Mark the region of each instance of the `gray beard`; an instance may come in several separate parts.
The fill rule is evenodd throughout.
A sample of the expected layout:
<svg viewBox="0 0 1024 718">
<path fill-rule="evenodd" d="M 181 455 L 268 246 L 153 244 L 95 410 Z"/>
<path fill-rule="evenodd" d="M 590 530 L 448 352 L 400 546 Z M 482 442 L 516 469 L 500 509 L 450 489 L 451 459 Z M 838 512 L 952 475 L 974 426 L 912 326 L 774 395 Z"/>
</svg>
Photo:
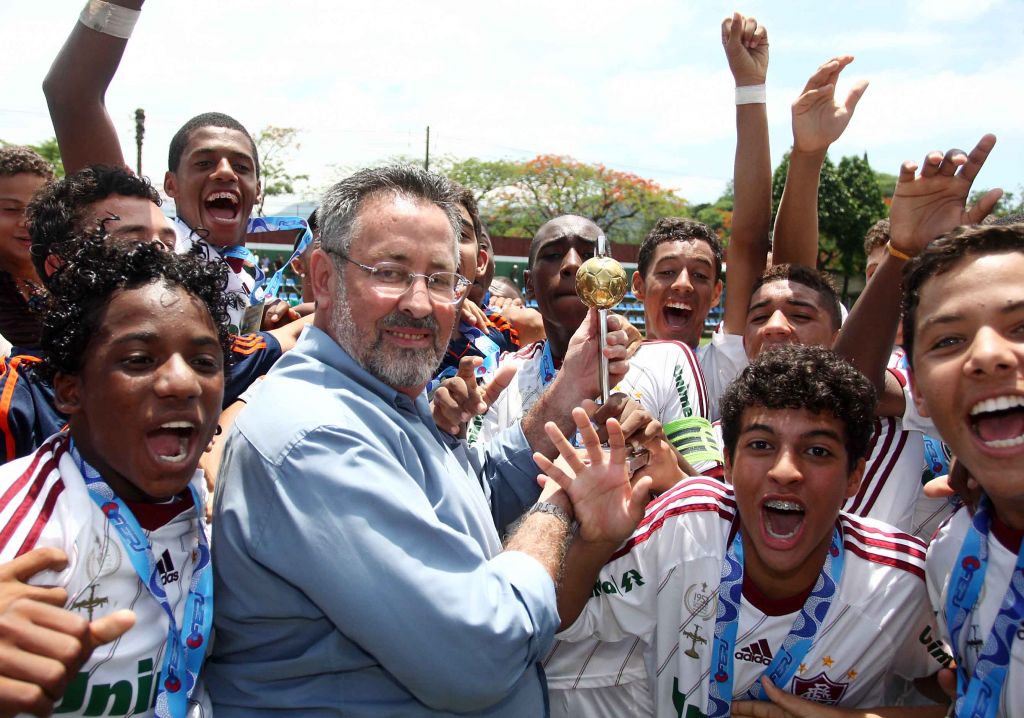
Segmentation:
<svg viewBox="0 0 1024 718">
<path fill-rule="evenodd" d="M 433 317 L 418 320 L 409 318 L 396 311 L 380 321 L 386 326 L 430 327 L 435 331 L 433 348 L 407 349 L 386 346 L 381 335 L 371 342 L 368 336 L 359 336 L 352 321 L 352 312 L 347 296 L 347 291 L 343 289 L 341 298 L 332 309 L 331 328 L 337 342 L 369 373 L 393 388 L 425 386 L 433 377 L 447 349 L 447 344 L 437 345 L 442 336 Z"/>
</svg>

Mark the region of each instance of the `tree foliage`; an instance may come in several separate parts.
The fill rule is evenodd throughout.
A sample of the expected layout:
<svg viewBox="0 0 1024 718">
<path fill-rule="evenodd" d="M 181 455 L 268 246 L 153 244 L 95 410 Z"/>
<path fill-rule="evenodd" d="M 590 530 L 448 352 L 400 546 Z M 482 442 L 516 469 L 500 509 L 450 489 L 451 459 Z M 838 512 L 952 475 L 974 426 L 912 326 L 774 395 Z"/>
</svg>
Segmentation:
<svg viewBox="0 0 1024 718">
<path fill-rule="evenodd" d="M 531 237 L 544 222 L 563 214 L 577 214 L 591 219 L 601 227 L 612 242 L 639 243 L 657 219 L 665 215 L 691 215 L 688 203 L 673 192 L 635 174 L 611 169 L 600 164 L 587 164 L 566 156 L 542 155 L 525 162 L 504 160 L 484 161 L 473 158 L 461 160 L 444 160 L 432 167 L 474 191 L 480 204 L 482 218 L 493 235 Z"/>
<path fill-rule="evenodd" d="M 295 187 L 298 182 L 308 180 L 308 175 L 291 173 L 287 167 L 293 151 L 300 149 L 298 139 L 299 129 L 289 127 L 279 127 L 270 125 L 262 129 L 254 139 L 259 156 L 262 193 L 257 210 L 259 216 L 263 214 L 264 200 L 269 196 L 295 193 Z"/>
<path fill-rule="evenodd" d="M 863 250 L 863 238 L 872 224 L 888 214 L 879 177 L 872 169 L 866 156 L 844 156 L 837 166 L 826 156 L 820 176 L 818 200 L 819 240 L 818 267 L 844 275 L 844 296 L 846 291 L 846 279 L 863 271 L 866 260 Z M 773 174 L 773 214 L 777 212 L 789 166 L 788 152 Z"/>
</svg>

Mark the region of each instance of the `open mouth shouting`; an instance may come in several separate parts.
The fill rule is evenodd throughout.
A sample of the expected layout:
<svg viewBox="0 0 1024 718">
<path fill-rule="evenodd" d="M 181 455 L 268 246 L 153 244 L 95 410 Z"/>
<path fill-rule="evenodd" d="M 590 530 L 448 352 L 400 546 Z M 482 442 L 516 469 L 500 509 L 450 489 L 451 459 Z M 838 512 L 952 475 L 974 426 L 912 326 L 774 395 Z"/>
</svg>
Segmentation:
<svg viewBox="0 0 1024 718">
<path fill-rule="evenodd" d="M 240 210 L 240 197 L 237 192 L 221 190 L 209 194 L 204 201 L 205 212 L 212 223 L 233 224 L 238 217 Z"/>
<path fill-rule="evenodd" d="M 146 433 L 145 438 L 148 449 L 158 462 L 165 464 L 178 464 L 186 460 L 197 437 L 197 425 L 190 421 L 173 421 L 162 424 L 157 428 Z"/>
<path fill-rule="evenodd" d="M 693 307 L 689 303 L 681 302 L 667 302 L 664 307 L 663 314 L 666 323 L 669 328 L 676 330 L 685 328 L 689 323 L 693 314 Z"/>
<path fill-rule="evenodd" d="M 970 410 L 968 420 L 972 432 L 982 445 L 991 449 L 1008 449 L 1024 446 L 1024 396 L 1012 395 L 1005 395 L 978 401 Z"/>
<path fill-rule="evenodd" d="M 762 532 L 767 544 L 773 548 L 785 550 L 795 545 L 801 536 L 806 512 L 803 504 L 793 499 L 766 498 L 761 505 L 761 522 Z"/>
</svg>

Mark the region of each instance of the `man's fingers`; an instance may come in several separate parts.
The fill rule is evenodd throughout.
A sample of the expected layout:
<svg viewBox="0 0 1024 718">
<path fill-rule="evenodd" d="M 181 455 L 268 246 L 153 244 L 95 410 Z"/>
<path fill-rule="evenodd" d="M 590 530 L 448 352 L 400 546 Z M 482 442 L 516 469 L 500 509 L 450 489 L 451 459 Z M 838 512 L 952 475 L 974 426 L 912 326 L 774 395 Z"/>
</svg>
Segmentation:
<svg viewBox="0 0 1024 718">
<path fill-rule="evenodd" d="M 733 701 L 731 705 L 731 715 L 738 718 L 792 718 L 784 710 L 769 702 L 763 701 L 745 700 L 743 701 Z"/>
<path fill-rule="evenodd" d="M 945 153 L 939 166 L 939 174 L 949 177 L 954 175 L 959 167 L 963 166 L 967 161 L 967 154 L 962 150 L 953 148 L 949 150 Z"/>
<path fill-rule="evenodd" d="M 549 439 L 570 468 L 576 473 L 580 472 L 584 466 L 582 461 L 577 454 L 575 450 L 558 427 L 554 422 L 547 422 L 544 427 L 546 433 Z"/>
<path fill-rule="evenodd" d="M 920 172 L 921 177 L 932 177 L 938 174 L 940 166 L 944 156 L 940 151 L 932 151 L 926 155 L 922 166 Z"/>
<path fill-rule="evenodd" d="M 997 141 L 995 135 L 989 133 L 983 136 L 969 154 L 967 163 L 961 169 L 959 175 L 968 181 L 972 183 L 980 171 Z"/>
<path fill-rule="evenodd" d="M 751 42 L 758 27 L 758 23 L 755 17 L 746 17 L 743 23 L 743 30 L 741 40 L 744 46 L 751 47 Z"/>
<path fill-rule="evenodd" d="M 607 421 L 606 425 L 608 434 L 608 443 L 610 450 L 610 455 L 609 459 L 611 464 L 618 465 L 625 463 L 625 437 L 620 424 L 616 419 L 612 418 Z"/>
<path fill-rule="evenodd" d="M 835 84 L 828 83 L 818 88 L 807 90 L 797 99 L 793 106 L 793 112 L 797 114 L 810 110 L 815 104 L 823 99 L 831 98 L 834 92 Z"/>
<path fill-rule="evenodd" d="M 481 398 L 488 408 L 495 402 L 500 395 L 510 384 L 516 375 L 517 369 L 516 365 L 508 363 L 504 363 L 499 366 L 490 379 L 484 386 Z"/>
<path fill-rule="evenodd" d="M 59 587 L 46 587 L 26 585 L 18 596 L 57 607 L 63 607 L 68 597 L 67 591 L 63 588 Z"/>
<path fill-rule="evenodd" d="M 455 376 L 461 378 L 466 382 L 475 382 L 475 372 L 478 367 L 482 365 L 483 359 L 477 356 L 465 356 L 460 359 L 457 372 Z"/>
<path fill-rule="evenodd" d="M 29 682 L 0 677 L 0 716 L 10 716 L 22 713 L 27 713 L 38 716 L 50 716 L 53 710 L 54 702 L 36 682 Z"/>
<path fill-rule="evenodd" d="M 7 580 L 13 578 L 23 582 L 30 579 L 39 573 L 48 570 L 57 572 L 63 570 L 67 565 L 67 557 L 64 551 L 55 547 L 41 547 L 28 552 L 0 566 L 0 581 Z"/>
<path fill-rule="evenodd" d="M 902 163 L 899 171 L 898 180 L 899 183 L 910 183 L 914 181 L 918 167 L 917 163 L 909 160 Z"/>
</svg>

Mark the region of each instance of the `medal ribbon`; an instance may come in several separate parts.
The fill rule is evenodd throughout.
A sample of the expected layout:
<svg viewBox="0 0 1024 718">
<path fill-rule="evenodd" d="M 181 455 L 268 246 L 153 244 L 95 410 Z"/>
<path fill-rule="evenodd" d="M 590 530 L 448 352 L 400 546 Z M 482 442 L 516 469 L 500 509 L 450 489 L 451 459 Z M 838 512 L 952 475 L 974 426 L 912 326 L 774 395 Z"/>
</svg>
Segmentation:
<svg viewBox="0 0 1024 718">
<path fill-rule="evenodd" d="M 961 652 L 960 633 L 973 611 L 983 586 L 988 562 L 988 540 L 992 507 L 987 495 L 982 497 L 951 573 L 947 590 L 945 616 L 957 665 L 957 696 L 954 715 L 959 717 L 990 718 L 997 714 L 1009 664 L 1012 645 L 1024 612 L 1024 553 L 1018 548 L 1016 565 L 990 633 L 984 643 L 972 675 L 968 677 L 964 657 Z"/>
<path fill-rule="evenodd" d="M 252 302 L 264 302 L 268 300 L 276 299 L 284 281 L 284 275 L 293 260 L 301 255 L 313 240 L 313 236 L 306 219 L 296 216 L 275 216 L 273 217 L 251 218 L 248 225 L 247 233 L 252 234 L 265 232 L 294 230 L 302 233 L 302 237 L 297 246 L 289 257 L 267 282 L 264 288 L 260 287 L 264 276 L 257 266 L 258 275 L 252 295 Z"/>
<path fill-rule="evenodd" d="M 483 356 L 483 362 L 475 371 L 475 377 L 479 380 L 496 370 L 498 366 L 498 359 L 500 348 L 486 333 L 473 325 L 460 321 L 459 330 L 467 339 Z M 445 379 L 455 376 L 458 372 L 458 366 L 448 366 L 427 384 L 427 393 L 430 397 Z"/>
<path fill-rule="evenodd" d="M 140 580 L 168 616 L 168 637 L 157 690 L 155 714 L 161 718 L 185 718 L 188 704 L 204 659 L 212 626 L 213 606 L 213 580 L 210 568 L 210 552 L 204 527 L 203 504 L 194 486 L 189 485 L 197 515 L 198 557 L 193 569 L 180 632 L 174 614 L 161 583 L 151 544 L 129 508 L 110 488 L 95 469 L 83 459 L 71 441 L 70 452 L 83 476 L 90 495 L 115 530 Z"/>
<path fill-rule="evenodd" d="M 743 573 L 743 552 L 741 532 L 737 531 L 723 562 L 721 580 L 719 586 L 711 669 L 709 675 L 708 718 L 730 715 L 734 681 L 733 662 L 742 595 Z M 841 531 L 836 527 L 833 532 L 831 543 L 821 572 L 811 593 L 805 601 L 780 649 L 762 674 L 769 677 L 775 685 L 785 689 L 812 646 L 816 635 L 825 618 L 842 576 L 844 557 Z M 760 681 L 756 680 L 742 698 L 757 700 L 768 700 Z"/>
</svg>

